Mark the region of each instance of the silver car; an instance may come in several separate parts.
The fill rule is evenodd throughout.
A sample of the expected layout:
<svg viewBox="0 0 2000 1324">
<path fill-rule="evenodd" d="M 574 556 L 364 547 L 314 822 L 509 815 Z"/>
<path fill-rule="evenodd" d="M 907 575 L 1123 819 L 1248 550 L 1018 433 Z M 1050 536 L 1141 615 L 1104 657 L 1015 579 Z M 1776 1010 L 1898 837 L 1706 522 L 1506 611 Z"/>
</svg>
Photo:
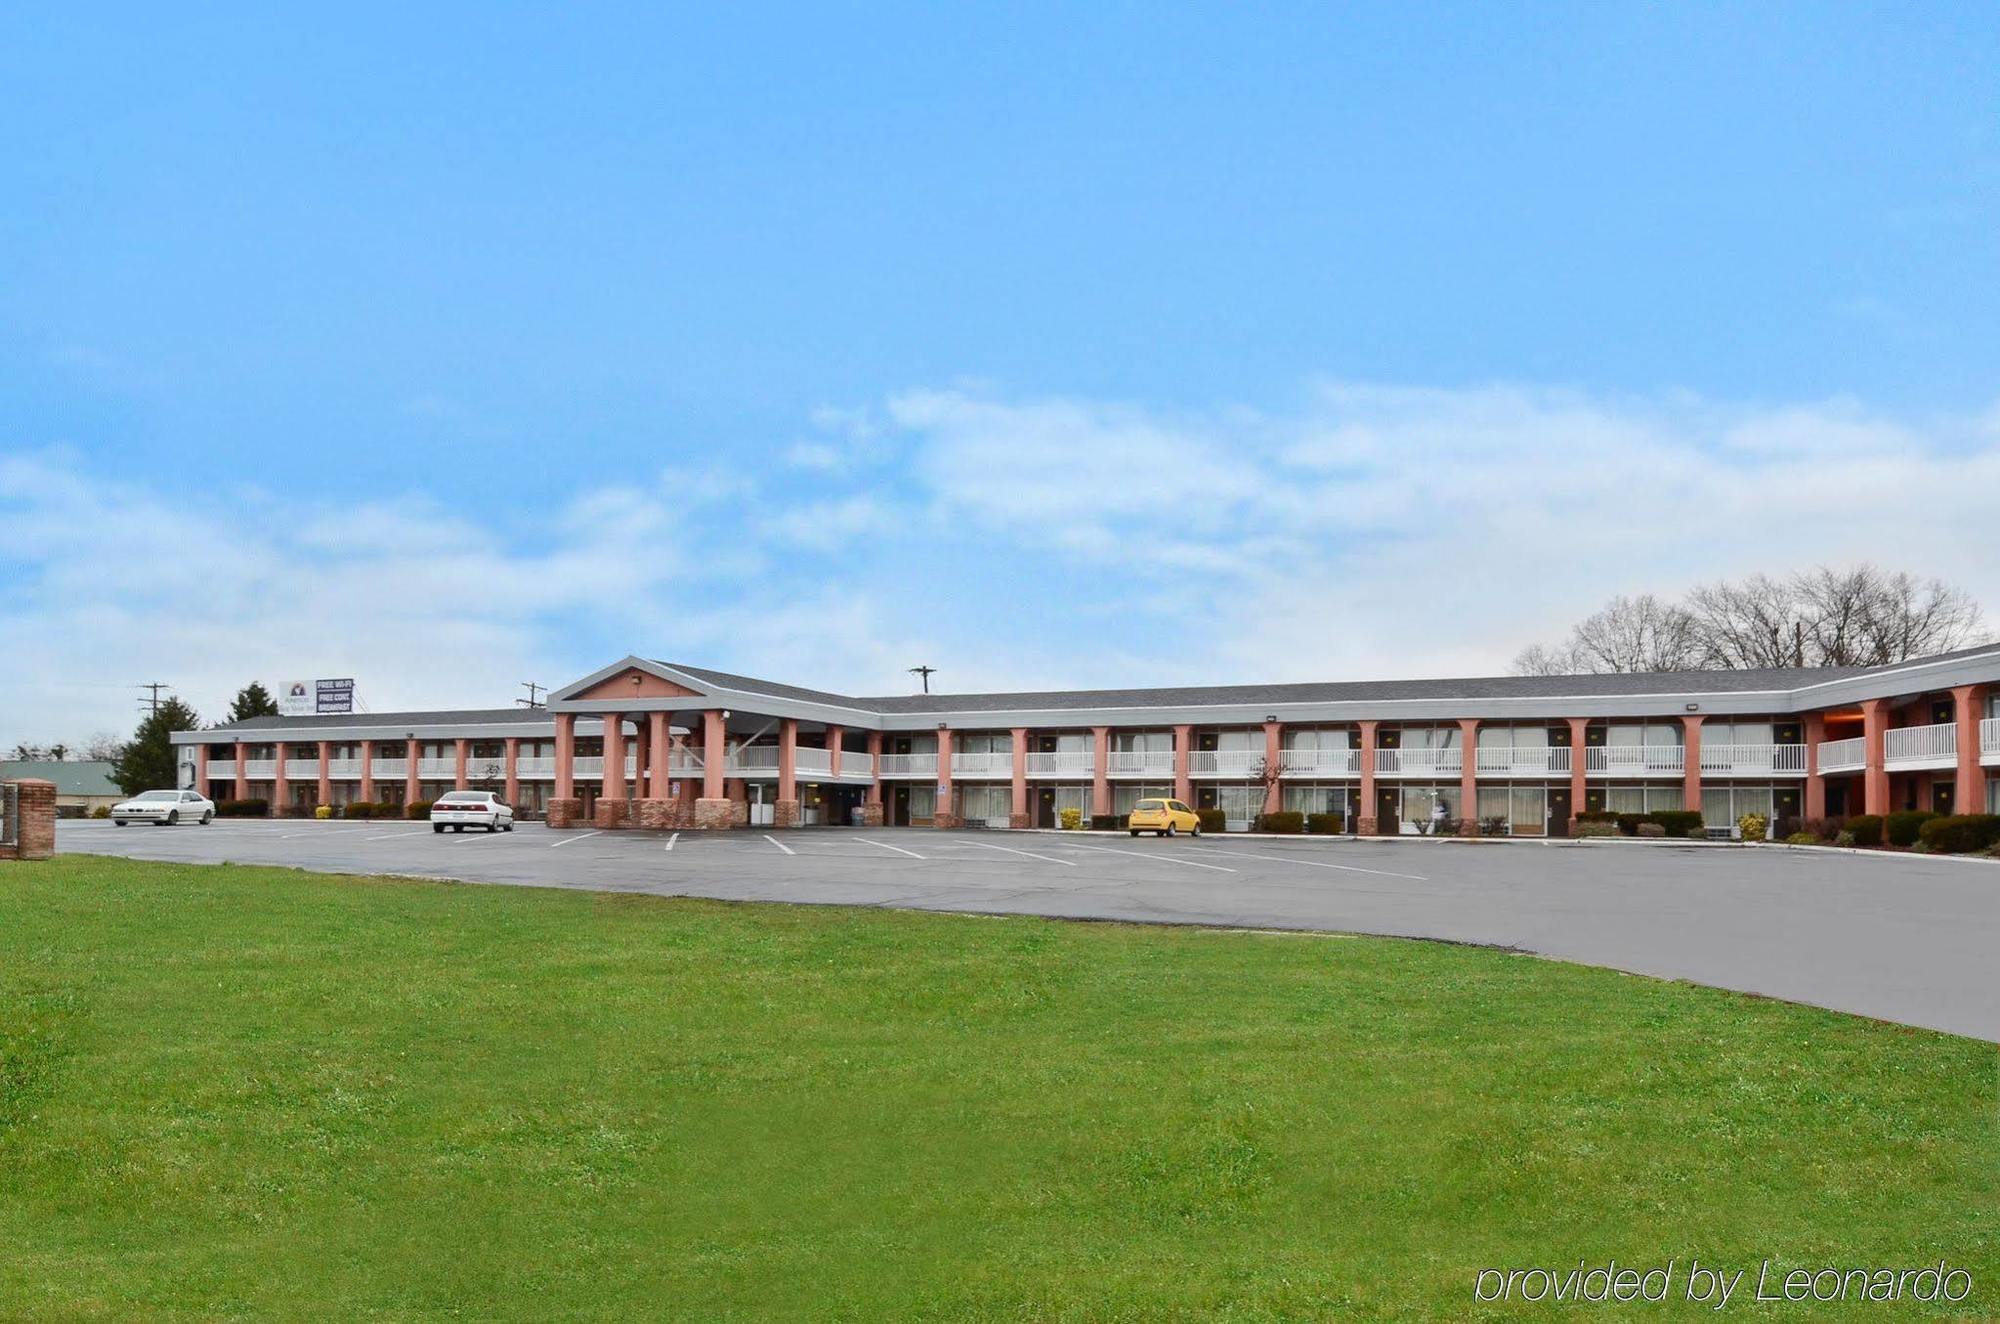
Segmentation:
<svg viewBox="0 0 2000 1324">
<path fill-rule="evenodd" d="M 144 822 L 156 825 L 176 825 L 183 822 L 192 822 L 207 826 L 215 816 L 215 804 L 194 790 L 152 790 L 114 805 L 110 813 L 114 824 L 121 827 L 130 822 Z"/>
</svg>

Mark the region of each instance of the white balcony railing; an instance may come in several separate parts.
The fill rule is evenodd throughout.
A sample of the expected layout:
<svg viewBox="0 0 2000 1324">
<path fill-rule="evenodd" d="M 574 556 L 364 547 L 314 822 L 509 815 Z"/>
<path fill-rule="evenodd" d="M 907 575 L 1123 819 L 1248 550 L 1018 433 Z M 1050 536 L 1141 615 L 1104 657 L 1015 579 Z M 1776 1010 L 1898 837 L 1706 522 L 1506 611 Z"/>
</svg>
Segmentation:
<svg viewBox="0 0 2000 1324">
<path fill-rule="evenodd" d="M 1475 769 L 1478 776 L 1511 777 L 1567 776 L 1572 769 L 1571 750 L 1568 746 L 1478 746 L 1475 751 Z"/>
<path fill-rule="evenodd" d="M 244 761 L 245 776 L 252 780 L 268 780 L 276 777 L 276 759 L 249 759 Z"/>
<path fill-rule="evenodd" d="M 362 770 L 362 761 L 358 758 L 329 758 L 326 764 L 327 774 L 330 779 L 354 780 L 360 778 Z"/>
<path fill-rule="evenodd" d="M 1235 778 L 1242 779 L 1256 777 L 1264 767 L 1266 755 L 1263 749 L 1250 750 L 1191 750 L 1189 769 L 1192 776 Z"/>
<path fill-rule="evenodd" d="M 1700 755 L 1701 772 L 1705 775 L 1755 776 L 1760 775 L 1802 776 L 1805 772 L 1805 746 L 1801 744 L 1703 744 Z"/>
<path fill-rule="evenodd" d="M 1091 750 L 1076 751 L 1030 752 L 1028 756 L 1028 773 L 1031 778 L 1087 778 L 1095 776 L 1095 757 Z"/>
<path fill-rule="evenodd" d="M 823 748 L 803 747 L 795 749 L 795 774 L 801 776 L 831 776 L 831 751 Z"/>
<path fill-rule="evenodd" d="M 212 779 L 234 779 L 236 766 L 234 760 L 224 760 L 210 759 L 207 765 L 207 775 Z"/>
<path fill-rule="evenodd" d="M 419 759 L 418 772 L 419 778 L 435 780 L 455 778 L 457 771 L 457 760 L 454 756 L 445 758 L 423 757 Z"/>
<path fill-rule="evenodd" d="M 1376 754 L 1376 771 L 1378 775 L 1411 776 L 1460 775 L 1463 766 L 1462 749 L 1452 748 L 1377 749 Z"/>
<path fill-rule="evenodd" d="M 2000 758 L 2000 717 L 1982 719 L 1980 726 L 1980 736 L 1982 759 Z"/>
<path fill-rule="evenodd" d="M 573 759 L 572 775 L 579 779 L 596 779 L 602 777 L 604 761 L 602 756 L 578 756 Z"/>
<path fill-rule="evenodd" d="M 949 762 L 953 778 L 998 777 L 1012 777 L 1012 752 L 960 752 L 954 751 Z"/>
<path fill-rule="evenodd" d="M 1685 748 L 1677 745 L 1642 745 L 1638 746 L 1595 746 L 1586 748 L 1586 774 L 1615 777 L 1681 776 L 1685 770 Z"/>
<path fill-rule="evenodd" d="M 1174 755 L 1172 751 L 1113 751 L 1108 754 L 1107 774 L 1111 777 L 1172 776 L 1174 772 Z"/>
<path fill-rule="evenodd" d="M 1887 730 L 1885 741 L 1885 765 L 1890 768 L 1949 765 L 1955 762 L 1957 750 L 1956 727 L 1954 723 L 1935 724 Z"/>
<path fill-rule="evenodd" d="M 534 780 L 553 778 L 555 769 L 555 759 L 551 757 L 518 757 L 516 763 L 516 777 Z"/>
<path fill-rule="evenodd" d="M 407 759 L 399 757 L 380 757 L 372 759 L 372 776 L 376 779 L 400 779 L 406 777 L 408 765 Z"/>
<path fill-rule="evenodd" d="M 1817 747 L 1817 758 L 1818 770 L 1822 774 L 1862 770 L 1865 766 L 1866 740 L 1862 736 L 1837 741 L 1821 742 Z"/>
<path fill-rule="evenodd" d="M 935 778 L 937 771 L 937 754 L 932 753 L 882 754 L 879 759 L 879 775 L 883 778 Z"/>
<path fill-rule="evenodd" d="M 1284 749 L 1282 759 L 1284 776 L 1291 777 L 1333 776 L 1358 776 L 1361 766 L 1361 751 L 1357 749 L 1326 748 L 1312 749 Z"/>
</svg>

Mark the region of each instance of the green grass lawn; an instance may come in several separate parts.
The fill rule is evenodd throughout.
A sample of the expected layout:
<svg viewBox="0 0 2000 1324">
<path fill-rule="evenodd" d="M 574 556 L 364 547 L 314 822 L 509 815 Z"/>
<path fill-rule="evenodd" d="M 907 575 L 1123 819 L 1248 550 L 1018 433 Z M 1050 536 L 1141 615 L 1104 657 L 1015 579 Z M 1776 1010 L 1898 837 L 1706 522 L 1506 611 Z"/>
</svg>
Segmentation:
<svg viewBox="0 0 2000 1324">
<path fill-rule="evenodd" d="M 670 900 L 69 857 L 0 868 L 0 1318 L 96 1318 L 1257 1319 L 1549 1317 L 1563 1309 L 1475 1307 L 1476 1269 L 1594 1260 L 1964 1265 L 1977 1283 L 1966 1317 L 2000 1314 L 2000 1099 L 1993 1046 L 1729 994 L 1475 949 L 1402 942 Z"/>
</svg>

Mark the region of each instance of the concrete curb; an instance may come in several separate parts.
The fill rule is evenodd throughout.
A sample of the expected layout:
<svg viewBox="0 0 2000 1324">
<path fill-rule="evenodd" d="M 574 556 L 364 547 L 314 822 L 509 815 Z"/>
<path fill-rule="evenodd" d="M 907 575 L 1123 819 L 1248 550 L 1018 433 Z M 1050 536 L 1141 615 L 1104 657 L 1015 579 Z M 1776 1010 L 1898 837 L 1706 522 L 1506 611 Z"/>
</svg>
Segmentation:
<svg viewBox="0 0 2000 1324">
<path fill-rule="evenodd" d="M 2000 865 L 2000 859 L 1969 854 L 1921 853 L 1906 851 L 1892 851 L 1853 847 L 1823 846 L 1769 842 L 1761 844 L 1763 848 L 1797 852 L 1821 853 L 1929 862 L 1933 861 L 1993 866 Z"/>
</svg>

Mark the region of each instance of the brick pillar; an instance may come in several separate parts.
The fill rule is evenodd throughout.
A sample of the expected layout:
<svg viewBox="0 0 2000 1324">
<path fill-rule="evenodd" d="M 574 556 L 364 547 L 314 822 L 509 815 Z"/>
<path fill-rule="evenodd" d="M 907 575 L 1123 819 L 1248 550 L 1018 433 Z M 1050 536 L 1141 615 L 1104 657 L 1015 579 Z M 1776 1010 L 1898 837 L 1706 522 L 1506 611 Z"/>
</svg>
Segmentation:
<svg viewBox="0 0 2000 1324">
<path fill-rule="evenodd" d="M 634 770 L 629 795 L 636 800 L 649 798 L 648 782 L 650 766 L 650 724 L 644 715 L 638 715 L 633 718 L 635 729 L 630 745 Z"/>
<path fill-rule="evenodd" d="M 555 745 L 552 799 L 567 800 L 575 798 L 574 778 L 575 716 L 569 713 L 554 714 Z"/>
<path fill-rule="evenodd" d="M 455 760 L 454 781 L 454 790 L 469 790 L 469 775 L 470 741 L 462 738 L 455 741 L 454 756 Z"/>
<path fill-rule="evenodd" d="M 332 805 L 332 789 L 330 768 L 332 744 L 326 740 L 318 743 L 318 768 L 317 805 Z"/>
<path fill-rule="evenodd" d="M 1956 772 L 1953 805 L 1956 814 L 1984 813 L 1984 772 L 1980 760 L 1980 707 L 1985 687 L 1977 685 L 1953 687 L 1956 746 Z"/>
<path fill-rule="evenodd" d="M 0 847 L 0 859 L 38 860 L 51 858 L 54 853 L 56 788 L 54 782 L 38 779 L 27 779 L 15 783 L 17 796 L 18 828 L 15 844 Z"/>
<path fill-rule="evenodd" d="M 627 786 L 625 778 L 625 750 L 622 714 L 607 713 L 602 716 L 603 763 L 600 795 L 603 800 L 624 801 L 627 797 Z"/>
<path fill-rule="evenodd" d="M 422 797 L 420 770 L 420 758 L 421 742 L 413 740 L 408 745 L 407 752 L 405 785 L 406 791 L 406 805 L 418 802 Z"/>
<path fill-rule="evenodd" d="M 208 779 L 209 745 L 204 743 L 195 746 L 196 788 L 203 797 L 209 796 Z"/>
<path fill-rule="evenodd" d="M 1173 728 L 1173 769 L 1175 798 L 1184 803 L 1189 803 L 1193 800 L 1190 767 L 1192 728 L 1188 725 L 1178 725 Z"/>
<path fill-rule="evenodd" d="M 703 735 L 702 748 L 704 763 L 703 790 L 702 799 L 725 800 L 726 726 L 721 710 L 709 710 L 703 714 Z"/>
<path fill-rule="evenodd" d="M 233 792 L 233 799 L 243 800 L 248 798 L 248 780 L 247 765 L 249 745 L 245 742 L 239 741 L 235 743 L 235 772 Z"/>
<path fill-rule="evenodd" d="M 1092 800 L 1092 812 L 1094 816 L 1109 816 L 1112 812 L 1112 800 L 1108 775 L 1109 749 L 1109 727 L 1092 727 L 1094 754 Z"/>
<path fill-rule="evenodd" d="M 648 714 L 648 780 L 646 793 L 647 799 L 669 800 L 672 775 L 671 758 L 672 748 L 670 714 L 662 711 Z"/>
<path fill-rule="evenodd" d="M 1459 719 L 1461 735 L 1461 835 L 1476 835 L 1478 830 L 1477 739 L 1479 719 Z"/>
<path fill-rule="evenodd" d="M 374 744 L 373 740 L 364 740 L 359 743 L 361 770 L 357 796 L 363 802 L 372 803 L 375 798 L 374 776 L 373 772 Z"/>
<path fill-rule="evenodd" d="M 271 817 L 282 817 L 288 810 L 289 797 L 288 756 L 289 746 L 281 739 L 274 747 L 274 766 Z"/>
<path fill-rule="evenodd" d="M 1890 812 L 1890 784 L 1885 761 L 1885 748 L 1889 709 L 1887 699 L 1870 699 L 1861 704 L 1864 720 L 1863 812 L 1870 815 L 1882 815 Z"/>
<path fill-rule="evenodd" d="M 952 808 L 951 799 L 953 780 L 951 775 L 952 733 L 948 728 L 941 728 L 938 732 L 938 764 L 937 779 L 939 791 L 938 803 L 934 811 L 933 827 L 947 828 L 960 826 L 958 817 Z"/>
<path fill-rule="evenodd" d="M 1375 720 L 1362 720 L 1357 723 L 1361 733 L 1360 766 L 1360 812 L 1357 816 L 1357 832 L 1362 835 L 1375 835 L 1380 829 L 1377 819 L 1376 796 L 1376 745 L 1379 722 Z"/>
<path fill-rule="evenodd" d="M 1825 724 L 1823 714 L 1813 713 L 1806 717 L 1803 724 L 1804 754 L 1806 774 L 1802 815 L 1809 820 L 1823 819 L 1826 815 L 1826 782 L 1819 770 L 1817 748 L 1825 737 Z"/>
<path fill-rule="evenodd" d="M 844 727 L 829 725 L 825 731 L 825 742 L 828 753 L 830 776 L 836 779 L 841 775 L 844 735 Z"/>
<path fill-rule="evenodd" d="M 1567 723 L 1570 734 L 1570 751 L 1571 767 L 1570 774 L 1571 818 L 1568 831 L 1575 834 L 1575 816 L 1585 811 L 1587 804 L 1587 754 L 1586 737 L 1589 718 L 1568 718 Z"/>
<path fill-rule="evenodd" d="M 1012 777 L 1009 828 L 1023 829 L 1031 826 L 1028 804 L 1027 770 L 1028 732 L 1026 728 L 1014 728 L 1012 732 Z"/>
<path fill-rule="evenodd" d="M 1281 781 L 1283 761 L 1282 724 L 1274 721 L 1264 723 L 1265 745 L 1264 758 L 1268 776 L 1263 807 L 1264 813 L 1276 813 L 1282 809 L 1282 786 Z"/>
<path fill-rule="evenodd" d="M 1684 774 L 1683 809 L 1698 812 L 1702 809 L 1701 744 L 1701 728 L 1704 718 L 1700 715 L 1687 715 L 1682 718 L 1684 729 Z"/>
<path fill-rule="evenodd" d="M 883 790 L 880 778 L 880 761 L 882 749 L 882 737 L 880 732 L 869 732 L 867 738 L 870 775 L 872 780 L 866 791 L 866 803 L 879 808 L 882 804 Z"/>
<path fill-rule="evenodd" d="M 519 774 L 518 769 L 520 741 L 518 737 L 510 737 L 505 739 L 504 752 L 504 797 L 507 804 L 511 806 L 518 804 L 519 796 Z"/>
<path fill-rule="evenodd" d="M 798 721 L 794 718 L 781 718 L 779 724 L 778 762 L 775 804 L 773 810 L 773 825 L 780 827 L 796 827 L 799 815 L 797 764 Z"/>
</svg>

